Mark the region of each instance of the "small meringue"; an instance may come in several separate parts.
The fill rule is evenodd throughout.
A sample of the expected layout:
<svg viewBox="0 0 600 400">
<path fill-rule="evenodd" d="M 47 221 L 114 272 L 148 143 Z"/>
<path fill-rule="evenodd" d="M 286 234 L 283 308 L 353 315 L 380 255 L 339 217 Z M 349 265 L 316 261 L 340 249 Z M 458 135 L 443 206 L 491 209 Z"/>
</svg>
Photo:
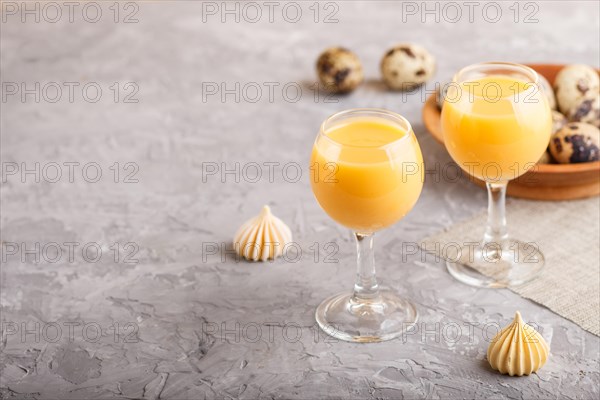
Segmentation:
<svg viewBox="0 0 600 400">
<path fill-rule="evenodd" d="M 290 228 L 281 220 L 273 215 L 269 207 L 265 205 L 259 215 L 247 221 L 239 228 L 234 237 L 234 246 L 238 255 L 248 260 L 257 261 L 264 261 L 268 259 L 274 259 L 282 254 L 284 246 L 293 240 Z"/>
<path fill-rule="evenodd" d="M 491 342 L 487 352 L 487 358 L 492 368 L 503 374 L 508 374 L 511 376 L 517 376 L 528 375 L 540 369 L 547 362 L 549 351 L 549 347 L 541 335 L 532 327 L 524 323 L 519 312 L 517 311 L 513 322 L 498 333 Z"/>
</svg>

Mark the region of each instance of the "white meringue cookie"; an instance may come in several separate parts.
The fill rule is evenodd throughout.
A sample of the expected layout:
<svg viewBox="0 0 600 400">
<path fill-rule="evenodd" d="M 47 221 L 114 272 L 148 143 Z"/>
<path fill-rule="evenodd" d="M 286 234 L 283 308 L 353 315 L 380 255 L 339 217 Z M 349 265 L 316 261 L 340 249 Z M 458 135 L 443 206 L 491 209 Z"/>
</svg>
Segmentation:
<svg viewBox="0 0 600 400">
<path fill-rule="evenodd" d="M 265 205 L 259 215 L 247 221 L 239 228 L 234 237 L 234 246 L 238 255 L 248 260 L 257 261 L 265 261 L 269 259 L 274 259 L 282 254 L 284 246 L 292 241 L 292 236 L 290 228 L 280 219 L 274 216 L 271 212 L 269 207 Z"/>
<path fill-rule="evenodd" d="M 532 327 L 524 323 L 519 312 L 517 310 L 514 321 L 498 333 L 491 342 L 487 352 L 487 358 L 492 368 L 503 374 L 508 374 L 511 376 L 517 376 L 528 375 L 538 370 L 546 363 L 549 353 L 549 347 L 541 335 Z"/>
</svg>

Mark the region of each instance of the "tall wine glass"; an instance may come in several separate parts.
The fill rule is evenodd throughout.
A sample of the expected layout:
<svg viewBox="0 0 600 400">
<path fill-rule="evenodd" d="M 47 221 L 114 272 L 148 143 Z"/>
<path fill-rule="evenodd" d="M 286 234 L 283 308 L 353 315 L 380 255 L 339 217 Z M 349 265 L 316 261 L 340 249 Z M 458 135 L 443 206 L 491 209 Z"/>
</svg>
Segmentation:
<svg viewBox="0 0 600 400">
<path fill-rule="evenodd" d="M 466 67 L 457 73 L 448 89 L 443 106 L 441 119 L 445 145 L 451 156 L 470 175 L 486 182 L 489 197 L 487 226 L 481 243 L 465 243 L 464 238 L 456 238 L 462 247 L 456 256 L 447 261 L 447 268 L 454 277 L 467 284 L 482 287 L 504 287 L 522 284 L 534 278 L 544 267 L 544 258 L 536 243 L 527 243 L 509 238 L 505 216 L 505 196 L 508 182 L 522 175 L 534 166 L 546 149 L 551 135 L 551 111 L 546 97 L 538 84 L 538 74 L 529 67 L 508 63 L 482 63 Z"/>
<path fill-rule="evenodd" d="M 417 321 L 417 310 L 412 303 L 390 291 L 380 290 L 375 271 L 372 234 L 399 221 L 413 208 L 421 192 L 423 183 L 422 155 L 416 138 L 408 121 L 400 115 L 382 109 L 353 109 L 337 113 L 324 121 L 314 144 L 310 165 L 312 190 L 320 205 L 331 218 L 353 231 L 356 241 L 358 266 L 354 290 L 338 294 L 327 299 L 317 308 L 316 319 L 321 328 L 327 333 L 339 339 L 355 342 L 375 342 L 396 338 Z"/>
</svg>

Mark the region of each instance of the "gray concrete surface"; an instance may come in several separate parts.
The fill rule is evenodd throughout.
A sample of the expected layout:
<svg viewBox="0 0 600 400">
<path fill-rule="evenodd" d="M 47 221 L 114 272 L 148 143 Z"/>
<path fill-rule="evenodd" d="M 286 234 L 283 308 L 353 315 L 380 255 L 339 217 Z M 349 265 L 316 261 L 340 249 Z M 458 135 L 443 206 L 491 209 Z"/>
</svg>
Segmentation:
<svg viewBox="0 0 600 400">
<path fill-rule="evenodd" d="M 2 2 L 1 67 L 3 90 L 1 113 L 3 179 L 2 186 L 1 351 L 1 398 L 145 398 L 150 399 L 251 398 L 598 398 L 599 386 L 599 338 L 544 308 L 506 290 L 478 290 L 454 282 L 440 263 L 415 253 L 402 262 L 401 241 L 413 242 L 485 209 L 485 193 L 465 180 L 455 182 L 428 180 L 418 204 L 405 220 L 377 236 L 376 245 L 380 279 L 416 302 L 421 317 L 418 332 L 388 343 L 351 344 L 329 340 L 315 329 L 314 309 L 326 296 L 351 287 L 354 274 L 354 249 L 348 233 L 331 221 L 319 207 L 310 192 L 307 164 L 312 143 L 320 122 L 333 112 L 353 107 L 383 107 L 402 113 L 412 122 L 429 167 L 450 162 L 445 150 L 428 135 L 421 121 L 422 95 L 403 96 L 385 91 L 379 82 L 378 62 L 386 49 L 398 42 L 416 42 L 428 48 L 438 60 L 437 80 L 445 80 L 458 67 L 484 60 L 599 64 L 599 11 L 597 2 L 540 1 L 520 4 L 517 23 L 511 2 L 498 2 L 503 14 L 494 24 L 495 11 L 478 4 L 469 23 L 468 6 L 460 1 L 461 17 L 453 24 L 456 14 L 439 3 L 441 18 L 422 14 L 423 4 L 380 1 L 297 2 L 291 5 L 256 3 L 263 16 L 255 23 L 256 11 L 238 2 L 239 14 L 223 14 L 222 2 L 160 1 L 133 3 L 98 2 L 103 12 L 98 22 L 94 7 L 76 2 L 70 23 L 68 8 L 61 1 L 62 16 L 39 2 L 40 20 L 23 13 L 21 3 Z M 484 355 L 497 325 L 507 324 L 518 309 L 526 320 L 538 323 L 553 352 L 548 364 L 535 375 L 521 378 L 503 377 L 490 369 Z M 267 203 L 291 227 L 300 251 L 270 264 L 238 262 L 229 254 L 222 262 L 220 243 L 229 243 L 237 227 Z M 342 45 L 356 51 L 363 62 L 367 80 L 354 94 L 327 100 L 313 91 L 315 59 L 329 45 Z M 240 82 L 239 101 L 230 92 L 223 101 L 213 88 L 233 88 Z M 32 92 L 21 98 L 23 85 L 32 90 L 39 81 L 39 103 Z M 254 162 L 263 165 L 263 177 L 255 181 Z M 265 162 L 276 163 L 272 183 Z M 224 168 L 233 169 L 239 162 L 240 172 L 220 175 Z M 295 182 L 296 165 L 302 166 L 301 178 Z M 39 165 L 40 173 L 20 174 Z M 298 6 L 303 14 L 294 23 Z M 63 95 L 56 102 L 58 85 Z"/>
</svg>

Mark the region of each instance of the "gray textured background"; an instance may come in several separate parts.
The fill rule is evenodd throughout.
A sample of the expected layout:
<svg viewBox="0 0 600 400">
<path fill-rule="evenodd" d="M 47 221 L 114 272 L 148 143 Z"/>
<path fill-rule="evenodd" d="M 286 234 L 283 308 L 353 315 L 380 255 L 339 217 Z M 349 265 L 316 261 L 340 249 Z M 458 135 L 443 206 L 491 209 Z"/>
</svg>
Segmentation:
<svg viewBox="0 0 600 400">
<path fill-rule="evenodd" d="M 264 15 L 258 23 L 204 14 L 201 2 L 138 2 L 137 23 L 125 24 L 122 19 L 136 9 L 121 2 L 118 24 L 108 1 L 98 23 L 84 21 L 79 5 L 70 24 L 66 10 L 58 23 L 26 21 L 5 12 L 1 30 L 2 83 L 63 84 L 63 98 L 51 104 L 52 86 L 37 104 L 32 96 L 9 96 L 2 101 L 2 162 L 47 170 L 36 183 L 34 175 L 8 175 L 2 185 L 2 324 L 0 397 L 7 398 L 459 398 L 597 398 L 599 382 L 599 339 L 551 312 L 506 290 L 479 290 L 454 282 L 439 262 L 413 254 L 402 264 L 400 241 L 415 241 L 485 209 L 485 192 L 465 181 L 447 182 L 428 179 L 418 204 L 405 220 L 376 237 L 378 272 L 384 283 L 415 300 L 421 317 L 418 334 L 381 344 L 350 344 L 327 339 L 314 328 L 314 309 L 326 296 L 351 287 L 354 274 L 354 249 L 348 233 L 334 224 L 317 205 L 309 188 L 307 164 L 311 146 L 321 120 L 336 111 L 353 107 L 384 107 L 404 114 L 412 123 L 429 166 L 450 161 L 444 149 L 427 134 L 421 122 L 422 95 L 403 96 L 385 91 L 379 82 L 378 63 L 385 50 L 397 42 L 416 42 L 428 48 L 438 60 L 437 80 L 446 80 L 458 67 L 484 60 L 567 63 L 578 62 L 599 66 L 599 10 L 597 2 L 542 1 L 521 10 L 516 24 L 510 2 L 501 2 L 503 14 L 499 23 L 485 22 L 480 4 L 470 24 L 465 6 L 460 23 L 435 22 L 432 15 L 422 24 L 420 14 L 403 18 L 401 2 L 337 1 L 336 24 L 322 21 L 336 7 L 319 4 L 319 22 L 314 23 L 314 2 L 299 2 L 303 15 L 296 24 L 284 20 L 280 2 L 270 24 L 265 3 L 258 3 Z M 228 243 L 239 225 L 267 203 L 290 227 L 301 250 L 300 259 L 252 264 L 211 254 L 211 243 Z M 526 320 L 538 323 L 553 352 L 547 366 L 530 377 L 512 378 L 496 374 L 488 365 L 484 355 L 496 324 L 506 325 L 518 309 Z M 357 52 L 364 65 L 367 82 L 351 95 L 326 102 L 313 91 L 315 57 L 329 45 L 343 45 Z M 278 82 L 272 103 L 265 90 L 257 103 L 214 96 L 203 99 L 203 81 L 221 84 Z M 252 172 L 204 177 L 209 162 L 231 168 L 251 162 L 278 162 L 273 183 L 265 171 L 257 183 Z M 52 264 L 53 248 L 36 264 L 33 256 L 8 255 L 10 242 L 29 249 L 55 242 L 64 247 L 60 259 Z M 65 166 L 60 182 L 52 183 L 51 163 L 79 162 L 71 183 Z M 81 86 L 94 81 L 104 90 L 96 104 L 82 98 Z M 97 162 L 103 174 L 98 183 L 85 182 L 81 165 Z M 303 90 L 298 102 L 287 101 L 280 88 L 295 81 Z M 81 256 L 85 243 L 98 243 L 103 255 L 97 263 Z M 138 85 L 137 103 L 123 102 L 127 82 Z M 78 82 L 72 103 L 63 82 Z M 118 82 L 122 97 L 115 103 L 110 86 Z M 65 243 L 79 242 L 71 262 Z M 293 183 L 295 162 L 303 167 L 301 179 Z M 537 23 L 522 23 L 535 6 Z M 136 183 L 122 182 L 137 165 Z M 127 249 L 139 263 L 124 262 Z M 325 258 L 337 245 L 339 249 L 329 264 Z M 110 167 L 119 162 L 119 183 Z M 115 242 L 121 258 L 114 261 Z"/>
</svg>

